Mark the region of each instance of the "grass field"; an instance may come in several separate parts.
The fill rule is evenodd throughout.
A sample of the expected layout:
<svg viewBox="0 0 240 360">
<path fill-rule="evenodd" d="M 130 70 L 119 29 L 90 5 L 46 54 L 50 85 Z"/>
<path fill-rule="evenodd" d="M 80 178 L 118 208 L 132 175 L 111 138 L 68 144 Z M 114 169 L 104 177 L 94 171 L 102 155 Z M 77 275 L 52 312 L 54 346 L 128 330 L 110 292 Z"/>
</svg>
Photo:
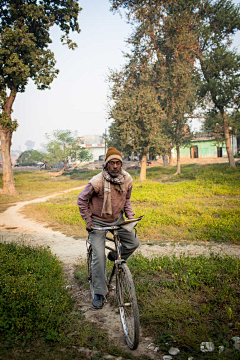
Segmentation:
<svg viewBox="0 0 240 360">
<path fill-rule="evenodd" d="M 82 347 L 95 351 L 95 355 L 91 359 L 101 359 L 105 353 L 122 356 L 123 353 L 112 344 L 108 342 L 108 338 L 104 331 L 98 328 L 93 324 L 85 320 L 84 316 L 73 300 L 71 292 L 66 287 L 67 283 L 63 276 L 63 271 L 60 261 L 46 248 L 29 247 L 23 244 L 19 245 L 14 243 L 8 244 L 0 243 L 0 360 L 12 360 L 32 360 L 36 359 L 55 360 L 86 359 L 86 354 L 77 350 Z M 124 354 L 125 359 L 133 359 L 131 355 Z"/>
<path fill-rule="evenodd" d="M 226 164 L 219 164 L 215 165 L 188 165 L 182 166 L 182 174 L 176 177 L 172 176 L 174 169 L 159 167 L 147 169 L 147 182 L 141 183 L 137 178 L 137 171 L 130 172 L 134 178 L 134 186 L 132 194 L 132 206 L 137 216 L 145 215 L 144 220 L 138 225 L 138 233 L 141 240 L 162 241 L 179 241 L 183 240 L 190 241 L 208 241 L 240 243 L 240 164 L 235 171 Z M 45 203 L 32 205 L 25 209 L 26 213 L 43 221 L 48 221 L 52 226 L 57 227 L 68 234 L 79 237 L 86 236 L 85 223 L 80 217 L 78 208 L 76 204 L 78 192 L 72 192 L 67 195 L 60 196 Z M 71 177 L 86 182 L 93 175 L 90 171 L 83 174 L 75 174 Z"/>
<path fill-rule="evenodd" d="M 239 359 L 239 351 L 235 350 L 231 339 L 235 336 L 239 336 L 240 330 L 240 320 L 239 316 L 240 310 L 240 273 L 239 269 L 240 260 L 233 257 L 211 256 L 207 258 L 203 256 L 193 257 L 182 256 L 178 257 L 157 257 L 150 259 L 138 255 L 129 259 L 128 263 L 134 276 L 140 312 L 141 324 L 147 336 L 151 336 L 155 339 L 155 343 L 162 353 L 168 353 L 170 346 L 180 348 L 180 353 L 176 359 L 186 359 L 191 356 L 195 359 Z M 201 342 L 213 342 L 216 351 L 204 355 L 200 350 Z M 219 346 L 224 346 L 224 352 L 219 355 Z"/>
<path fill-rule="evenodd" d="M 136 255 L 127 260 L 134 277 L 139 306 L 143 336 L 151 336 L 162 354 L 167 354 L 171 346 L 180 348 L 180 353 L 175 358 L 179 360 L 192 359 L 203 359 L 238 360 L 240 352 L 234 349 L 232 337 L 240 335 L 240 260 L 234 257 L 217 255 L 192 257 L 184 256 L 176 257 L 170 256 L 146 258 L 141 255 Z M 0 339 L 0 354 L 3 359 L 68 359 L 81 358 L 81 354 L 77 352 L 77 347 L 84 346 L 100 351 L 96 358 L 101 358 L 103 350 L 113 354 L 121 354 L 118 349 L 111 348 L 103 332 L 86 322 L 82 313 L 75 310 L 74 303 L 66 289 L 60 264 L 47 249 L 1 244 L 0 249 L 0 316 Z M 148 169 L 148 180 L 141 184 L 136 178 L 137 172 L 133 170 L 134 188 L 132 196 L 133 207 L 137 215 L 145 214 L 145 219 L 140 222 L 138 234 L 142 239 L 169 240 L 210 240 L 239 243 L 239 207 L 240 197 L 239 164 L 235 172 L 225 164 L 198 166 L 200 165 L 182 166 L 182 174 L 177 177 L 171 177 L 175 169 L 162 167 Z M 32 206 L 26 210 L 34 216 L 77 236 L 85 234 L 85 224 L 80 218 L 76 203 L 78 191 L 74 191 L 51 200 L 46 203 Z M 51 179 L 41 180 L 41 174 L 35 174 L 35 188 L 32 174 L 19 174 L 19 188 L 24 195 L 31 187 L 30 198 L 45 193 L 41 186 L 41 181 L 46 181 L 46 191 L 56 192 L 55 184 L 60 183 L 59 187 L 86 183 L 93 173 L 87 171 L 83 174 L 74 173 L 71 179 L 62 179 L 55 182 Z M 86 283 L 86 264 L 80 264 L 76 275 L 82 285 Z M 210 353 L 200 352 L 200 344 L 207 341 L 214 342 L 215 350 Z M 219 346 L 224 346 L 224 351 L 219 354 Z M 125 354 L 124 358 L 134 358 Z"/>
<path fill-rule="evenodd" d="M 239 351 L 234 348 L 232 338 L 239 336 L 240 328 L 240 259 L 228 256 L 213 255 L 209 257 L 201 256 L 192 257 L 182 255 L 178 257 L 174 256 L 168 256 L 147 258 L 138 253 L 129 258 L 128 264 L 134 279 L 139 308 L 141 328 L 143 332 L 142 336 L 154 338 L 154 347 L 158 347 L 161 354 L 167 354 L 171 347 L 179 348 L 180 353 L 172 359 L 183 360 L 191 358 L 209 360 L 215 359 L 230 360 L 239 360 Z M 88 285 L 85 281 L 87 274 L 86 264 L 80 263 L 76 276 L 83 287 Z M 207 353 L 201 352 L 200 348 L 201 342 L 212 342 L 215 348 L 213 352 Z M 110 272 L 112 264 L 108 261 L 107 268 Z M 223 346 L 224 350 L 220 355 L 218 349 Z M 117 303 L 112 298 L 108 300 L 113 304 Z"/>
<path fill-rule="evenodd" d="M 67 189 L 77 187 L 84 183 L 83 181 L 70 179 L 70 176 L 64 176 L 60 177 L 52 178 L 44 172 L 38 171 L 32 172 L 14 172 L 15 185 L 19 195 L 18 197 L 14 197 L 7 195 L 0 195 L 0 212 L 4 211 L 8 207 L 12 204 L 18 201 L 25 201 Z M 2 186 L 2 175 L 0 172 L 0 189 Z"/>
</svg>

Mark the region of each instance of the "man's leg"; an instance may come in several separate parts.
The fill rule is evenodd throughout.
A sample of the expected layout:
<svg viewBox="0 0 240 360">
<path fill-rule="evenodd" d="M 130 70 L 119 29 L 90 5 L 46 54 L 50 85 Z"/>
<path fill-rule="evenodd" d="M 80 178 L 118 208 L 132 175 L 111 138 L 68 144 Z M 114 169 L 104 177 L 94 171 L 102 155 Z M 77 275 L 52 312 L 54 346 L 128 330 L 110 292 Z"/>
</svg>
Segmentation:
<svg viewBox="0 0 240 360">
<path fill-rule="evenodd" d="M 105 265 L 106 261 L 105 254 L 105 232 L 103 231 L 99 231 L 95 230 L 91 232 L 90 233 L 90 238 L 93 251 L 92 272 L 92 277 L 94 294 L 97 295 L 95 294 L 106 296 L 105 270 Z M 93 221 L 95 226 L 99 226 L 95 220 Z"/>
<path fill-rule="evenodd" d="M 137 248 L 140 244 L 140 242 L 134 230 L 130 232 L 122 228 L 118 230 L 118 232 L 121 244 L 121 252 L 122 258 L 126 260 Z"/>
</svg>

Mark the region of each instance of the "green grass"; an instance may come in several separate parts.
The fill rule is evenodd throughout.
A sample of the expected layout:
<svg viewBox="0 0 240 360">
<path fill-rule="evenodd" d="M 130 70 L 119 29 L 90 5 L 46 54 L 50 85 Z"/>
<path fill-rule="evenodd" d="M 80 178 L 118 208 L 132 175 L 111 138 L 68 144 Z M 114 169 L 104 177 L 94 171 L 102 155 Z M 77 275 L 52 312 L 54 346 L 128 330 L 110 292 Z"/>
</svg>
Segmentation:
<svg viewBox="0 0 240 360">
<path fill-rule="evenodd" d="M 19 195 L 18 197 L 9 196 L 7 195 L 0 195 L 0 212 L 4 211 L 8 207 L 12 204 L 18 201 L 24 201 L 39 197 L 60 191 L 71 188 L 77 187 L 82 185 L 86 183 L 86 181 L 77 180 L 71 179 L 69 175 L 53 178 L 43 172 L 39 171 L 32 172 L 14 172 L 15 185 Z M 0 189 L 2 186 L 2 175 L 0 172 Z"/>
<path fill-rule="evenodd" d="M 49 249 L 40 247 L 31 247 L 24 244 L 18 245 L 14 243 L 0 243 L 0 359 L 54 359 L 86 359 L 86 354 L 78 352 L 78 348 L 83 347 L 96 350 L 98 354 L 92 359 L 101 359 L 103 353 L 122 355 L 122 352 L 109 342 L 106 333 L 84 319 L 84 315 L 77 307 L 71 296 L 71 291 L 67 290 L 60 261 L 52 255 Z M 129 355 L 124 354 L 124 358 L 134 358 Z"/>
<path fill-rule="evenodd" d="M 172 256 L 155 257 L 151 259 L 146 258 L 141 255 L 137 255 L 130 258 L 128 263 L 134 277 L 140 311 L 141 324 L 144 329 L 144 334 L 153 336 L 156 344 L 164 354 L 171 346 L 180 348 L 181 352 L 177 359 L 188 359 L 187 355 L 197 359 L 239 359 L 239 352 L 233 349 L 231 338 L 240 334 L 240 320 L 239 316 L 240 310 L 240 259 L 227 256 L 212 255 L 208 258 L 204 256 L 192 257 L 182 256 L 178 257 Z M 204 356 L 199 350 L 200 342 L 212 341 L 217 351 Z M 220 356 L 217 349 L 222 344 L 225 348 L 225 352 Z"/>
<path fill-rule="evenodd" d="M 172 178 L 173 168 L 156 167 L 148 169 L 147 174 L 148 180 L 142 183 L 135 177 L 134 185 L 131 199 L 133 208 L 137 216 L 145 215 L 144 219 L 138 224 L 138 233 L 141 240 L 162 241 L 208 241 L 240 243 L 240 164 L 235 171 L 226 164 L 219 164 L 215 165 L 190 165 L 182 166 L 182 174 Z M 76 204 L 78 192 L 72 193 L 50 200 L 46 203 L 31 205 L 28 210 L 28 214 L 34 214 L 40 220 L 47 221 L 71 235 L 82 237 L 86 236 L 85 223 L 80 217 L 78 208 Z M 78 175 L 90 178 L 96 171 Z M 137 176 L 137 170 L 132 170 L 132 176 Z M 78 176 L 77 172 L 74 176 Z"/>
<path fill-rule="evenodd" d="M 70 297 L 64 289 L 64 285 L 62 269 L 60 262 L 52 255 L 48 249 L 40 248 L 32 248 L 23 245 L 19 246 L 13 243 L 9 244 L 4 244 L 0 243 L 0 277 L 1 281 L 0 296 L 0 301 L 1 305 L 0 312 L 0 329 L 8 336 L 24 333 L 26 335 L 36 330 L 42 332 L 44 337 L 50 340 L 61 335 L 64 324 L 67 319 L 66 314 L 71 310 L 72 306 Z"/>
<path fill-rule="evenodd" d="M 175 358 L 184 360 L 193 357 L 193 359 L 227 359 L 235 360 L 239 359 L 239 351 L 235 350 L 233 346 L 232 337 L 239 336 L 240 328 L 240 259 L 233 257 L 216 255 L 192 257 L 182 255 L 178 257 L 174 256 L 168 256 L 147 258 L 138 253 L 127 261 L 134 279 L 140 314 L 140 320 L 143 337 L 151 337 L 154 341 L 155 347 L 159 347 L 160 354 L 168 354 L 170 347 L 178 347 L 181 353 Z M 82 285 L 86 283 L 87 271 L 86 264 L 81 263 L 76 273 L 76 277 Z M 204 355 L 200 350 L 200 342 L 214 342 L 215 351 Z M 219 346 L 224 346 L 224 353 L 218 354 Z M 110 298 L 111 305 L 116 306 L 116 302 Z M 107 269 L 110 264 L 108 260 Z"/>
</svg>

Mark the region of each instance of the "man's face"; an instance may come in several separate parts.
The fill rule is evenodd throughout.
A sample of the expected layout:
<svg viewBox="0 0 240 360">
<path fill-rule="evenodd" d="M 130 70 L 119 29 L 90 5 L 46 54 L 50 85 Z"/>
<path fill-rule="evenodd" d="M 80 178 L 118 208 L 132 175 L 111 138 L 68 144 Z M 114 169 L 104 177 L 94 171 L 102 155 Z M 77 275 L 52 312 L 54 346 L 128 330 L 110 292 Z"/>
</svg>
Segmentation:
<svg viewBox="0 0 240 360">
<path fill-rule="evenodd" d="M 122 162 L 120 160 L 116 159 L 114 159 L 110 160 L 107 164 L 107 168 L 108 172 L 112 177 L 116 177 L 120 174 L 122 165 Z"/>
</svg>

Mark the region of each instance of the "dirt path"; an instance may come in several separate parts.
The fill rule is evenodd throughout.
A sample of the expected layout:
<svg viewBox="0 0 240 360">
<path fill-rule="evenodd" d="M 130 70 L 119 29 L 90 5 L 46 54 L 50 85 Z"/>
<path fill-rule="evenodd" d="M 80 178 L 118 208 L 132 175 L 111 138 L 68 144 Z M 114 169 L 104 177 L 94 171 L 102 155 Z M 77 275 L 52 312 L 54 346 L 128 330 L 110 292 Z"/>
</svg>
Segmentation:
<svg viewBox="0 0 240 360">
<path fill-rule="evenodd" d="M 20 212 L 24 206 L 32 203 L 43 202 L 60 194 L 66 193 L 73 190 L 81 189 L 83 187 L 79 187 L 37 199 L 24 202 L 17 203 L 9 208 L 4 212 L 0 214 L 0 242 L 10 242 L 12 241 L 19 242 L 23 241 L 32 245 L 36 245 L 49 246 L 52 252 L 57 255 L 63 263 L 65 273 L 68 279 L 74 297 L 80 309 L 84 311 L 86 318 L 107 330 L 110 338 L 117 344 L 126 351 L 130 351 L 125 343 L 118 313 L 107 303 L 102 309 L 97 311 L 92 309 L 90 294 L 88 290 L 80 288 L 73 276 L 80 256 L 83 260 L 86 256 L 86 248 L 85 239 L 77 240 L 62 234 L 47 227 L 47 224 L 42 224 L 26 218 Z M 183 243 L 162 243 L 159 245 L 154 245 L 142 244 L 139 250 L 144 256 L 183 254 L 194 256 L 202 254 L 208 255 L 212 252 L 233 255 L 240 257 L 240 246 L 210 243 L 194 244 Z M 154 351 L 154 346 L 151 345 L 153 339 L 142 337 L 138 349 L 132 352 L 137 358 L 141 355 L 147 355 L 153 359 L 160 359 L 163 357 Z"/>
</svg>

